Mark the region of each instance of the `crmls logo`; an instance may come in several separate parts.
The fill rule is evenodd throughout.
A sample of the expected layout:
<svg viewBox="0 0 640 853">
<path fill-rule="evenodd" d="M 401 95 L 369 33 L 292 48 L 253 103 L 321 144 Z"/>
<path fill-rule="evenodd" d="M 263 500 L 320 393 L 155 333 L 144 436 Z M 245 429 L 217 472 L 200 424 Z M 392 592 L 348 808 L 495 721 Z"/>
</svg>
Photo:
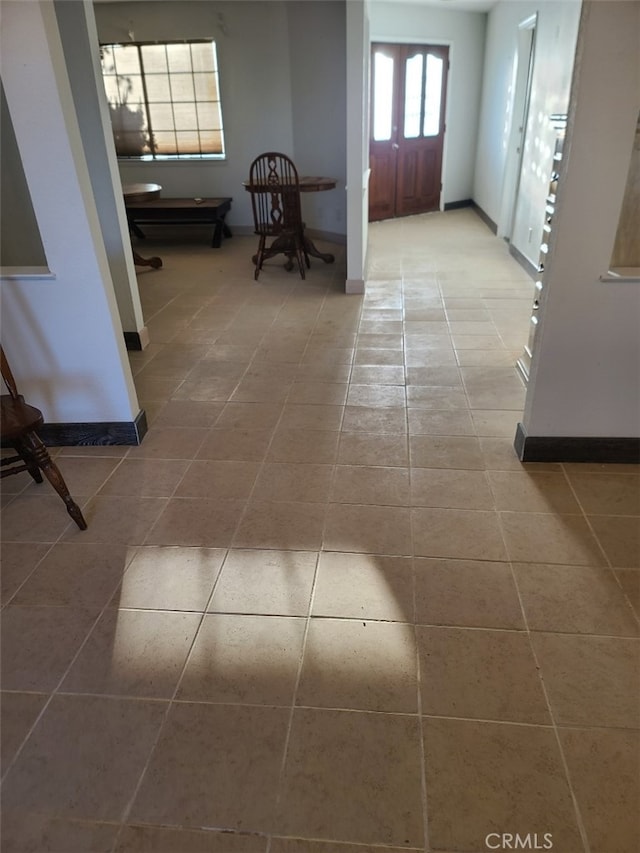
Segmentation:
<svg viewBox="0 0 640 853">
<path fill-rule="evenodd" d="M 485 846 L 491 850 L 551 850 L 553 846 L 552 833 L 545 833 L 540 836 L 536 833 L 528 833 L 524 835 L 509 833 L 489 833 L 485 839 Z"/>
</svg>

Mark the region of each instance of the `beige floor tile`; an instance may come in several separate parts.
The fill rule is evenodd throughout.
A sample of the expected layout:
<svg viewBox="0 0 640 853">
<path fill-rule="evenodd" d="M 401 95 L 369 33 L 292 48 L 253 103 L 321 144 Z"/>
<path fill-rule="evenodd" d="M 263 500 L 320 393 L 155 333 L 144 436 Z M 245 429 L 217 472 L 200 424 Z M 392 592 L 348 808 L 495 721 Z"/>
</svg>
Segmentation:
<svg viewBox="0 0 640 853">
<path fill-rule="evenodd" d="M 273 837 L 271 841 L 270 853 L 397 853 L 401 850 L 409 851 L 409 853 L 420 853 L 425 849 L 421 846 L 417 847 L 387 847 L 363 845 L 353 845 L 341 843 L 323 842 L 295 839 L 278 838 Z"/>
<path fill-rule="evenodd" d="M 237 531 L 233 542 L 234 548 L 255 548 L 285 550 L 316 550 L 320 548 L 326 508 L 324 504 L 309 503 L 250 501 Z"/>
<path fill-rule="evenodd" d="M 334 468 L 330 465 L 291 463 L 266 463 L 262 468 L 256 482 L 252 497 L 255 501 L 294 501 L 324 503 L 329 499 Z"/>
<path fill-rule="evenodd" d="M 387 505 L 407 505 L 409 501 L 409 472 L 407 468 L 393 467 L 377 467 L 360 465 L 352 466 L 338 465 L 335 469 L 335 477 L 331 494 L 331 500 L 336 503 L 341 503 Z"/>
<path fill-rule="evenodd" d="M 93 498 L 82 511 L 89 527 L 84 531 L 79 531 L 75 524 L 67 528 L 63 537 L 64 541 L 77 541 L 97 543 L 132 545 L 141 544 L 167 504 L 167 500 L 162 498 L 147 498 L 99 495 Z"/>
<path fill-rule="evenodd" d="M 351 374 L 351 382 L 362 385 L 372 384 L 401 385 L 404 383 L 404 367 L 401 365 L 354 365 Z"/>
<path fill-rule="evenodd" d="M 154 422 L 155 426 L 159 428 L 175 427 L 210 428 L 216 421 L 222 411 L 225 404 L 221 402 L 204 402 L 181 400 L 168 400 L 161 409 Z"/>
<path fill-rule="evenodd" d="M 484 630 L 448 627 L 418 627 L 417 634 L 421 673 L 422 712 L 427 715 L 457 717 L 547 725 L 551 722 L 536 665 L 526 632 Z"/>
<path fill-rule="evenodd" d="M 531 637 L 556 723 L 565 726 L 607 726 L 625 728 L 640 728 L 640 710 L 637 687 L 640 675 L 640 647 L 636 639 L 535 633 Z"/>
<path fill-rule="evenodd" d="M 433 557 L 445 557 L 476 560 L 506 560 L 507 557 L 496 513 L 488 511 L 429 508 L 412 509 L 411 516 L 415 555 Z"/>
<path fill-rule="evenodd" d="M 323 550 L 332 551 L 398 555 L 410 555 L 412 551 L 409 509 L 400 507 L 330 504 L 328 508 L 323 545 Z"/>
<path fill-rule="evenodd" d="M 402 350 L 360 347 L 355 350 L 353 365 L 374 365 L 397 366 L 403 365 L 403 354 Z"/>
<path fill-rule="evenodd" d="M 133 550 L 121 545 L 96 544 L 77 542 L 54 545 L 12 600 L 14 604 L 29 605 L 52 605 L 84 607 L 101 609 L 113 594 L 133 555 Z"/>
<path fill-rule="evenodd" d="M 413 622 L 413 576 L 411 559 L 406 557 L 393 557 L 364 554 L 334 553 L 325 552 L 320 555 L 312 612 L 314 616 L 328 616 L 357 619 Z"/>
<path fill-rule="evenodd" d="M 289 707 L 292 703 L 301 656 L 306 620 L 301 618 L 247 615 L 211 614 L 206 616 L 201 626 L 178 690 L 178 699 L 222 703 L 281 705 Z"/>
<path fill-rule="evenodd" d="M 416 717 L 321 710 L 297 709 L 294 713 L 292 731 L 285 769 L 276 833 L 319 840 L 326 839 L 383 845 L 414 846 L 423 842 L 422 804 L 420 790 L 419 731 Z"/>
<path fill-rule="evenodd" d="M 520 512 L 500 512 L 500 519 L 510 559 L 519 562 L 549 563 L 573 565 L 588 565 L 595 566 L 604 564 L 604 558 L 584 518 L 578 515 L 563 515 L 546 513 Z"/>
<path fill-rule="evenodd" d="M 216 428 L 224 429 L 247 430 L 259 429 L 270 430 L 276 426 L 282 414 L 283 404 L 275 401 L 276 398 L 266 398 L 275 400 L 271 402 L 230 402 L 226 404 L 216 422 Z"/>
<path fill-rule="evenodd" d="M 457 362 L 460 367 L 481 366 L 485 365 L 492 367 L 496 366 L 505 367 L 514 365 L 519 357 L 519 353 L 515 353 L 511 351 L 499 348 L 499 340 L 495 342 L 496 349 L 472 349 L 466 348 L 462 342 L 464 338 L 457 341 L 456 348 L 456 354 Z"/>
<path fill-rule="evenodd" d="M 189 466 L 189 460 L 139 459 L 124 459 L 99 491 L 101 495 L 117 496 L 170 497 Z"/>
<path fill-rule="evenodd" d="M 370 384 L 364 385 L 350 384 L 347 399 L 348 406 L 353 407 L 361 406 L 366 407 L 379 407 L 383 408 L 404 406 L 406 402 L 405 391 L 404 385 L 384 385 Z"/>
<path fill-rule="evenodd" d="M 448 410 L 466 409 L 469 405 L 465 393 L 459 387 L 408 385 L 407 390 L 407 404 L 412 409 L 431 409 L 443 411 Z"/>
<path fill-rule="evenodd" d="M 518 595 L 509 563 L 435 559 L 415 559 L 416 622 L 420 624 L 521 629 L 525 627 Z"/>
<path fill-rule="evenodd" d="M 471 470 L 483 470 L 485 466 L 480 444 L 477 438 L 469 436 L 437 436 L 413 435 L 409 437 L 411 465 L 415 468 L 447 468 Z"/>
<path fill-rule="evenodd" d="M 635 611 L 637 616 L 640 618 L 640 571 L 631 569 L 624 569 L 614 572 L 624 592 Z"/>
<path fill-rule="evenodd" d="M 2 570 L 0 573 L 1 599 L 3 605 L 13 596 L 20 586 L 29 576 L 50 548 L 51 544 L 39 543 L 28 543 L 2 542 L 0 546 L 0 558 Z"/>
<path fill-rule="evenodd" d="M 55 696 L 46 710 L 5 780 L 4 805 L 7 812 L 37 812 L 61 817 L 103 821 L 120 821 L 134 791 L 159 729 L 165 710 L 165 703 L 86 696 Z"/>
<path fill-rule="evenodd" d="M 343 415 L 344 406 L 337 406 L 304 404 L 288 404 L 284 407 L 279 426 L 283 429 L 324 430 L 339 430 Z"/>
<path fill-rule="evenodd" d="M 289 715 L 286 709 L 179 703 L 172 706 L 130 814 L 130 822 L 156 823 L 198 828 L 203 826 L 267 833 L 273 828 L 278 779 L 284 751 Z"/>
<path fill-rule="evenodd" d="M 316 552 L 263 550 L 244 550 L 234 549 L 229 552 L 208 610 L 213 612 L 250 613 L 268 615 L 295 616 L 306 616 L 308 613 L 317 560 Z"/>
<path fill-rule="evenodd" d="M 39 485 L 42 490 L 39 494 L 32 493 L 30 488 L 16 497 L 13 501 L 2 509 L 1 520 L 3 542 L 55 542 L 69 525 L 73 524 L 60 497 L 55 494 L 48 483 L 44 483 Z M 82 507 L 84 501 L 82 497 L 74 495 L 74 499 Z"/>
<path fill-rule="evenodd" d="M 345 411 L 342 430 L 347 433 L 353 432 L 397 434 L 407 433 L 406 410 L 400 407 L 382 407 L 346 406 Z"/>
<path fill-rule="evenodd" d="M 196 460 L 190 464 L 184 476 L 175 490 L 174 497 L 198 498 L 228 500 L 228 499 L 247 499 L 251 493 L 260 467 L 259 463 L 253 462 L 214 460 Z"/>
<path fill-rule="evenodd" d="M 302 706 L 354 709 L 394 713 L 417 713 L 417 674 L 415 641 L 413 628 L 405 624 L 356 620 L 317 618 L 311 621 L 305 647 L 303 665 L 295 703 Z"/>
<path fill-rule="evenodd" d="M 580 514 L 580 508 L 563 473 L 515 472 L 499 472 L 491 471 L 488 475 L 492 491 L 494 495 L 497 509 L 521 512 L 533 512 L 567 514 Z"/>
<path fill-rule="evenodd" d="M 569 771 L 569 775 L 586 831 L 592 853 L 604 853 L 613 849 L 619 853 L 636 853 L 640 836 L 640 820 L 637 807 L 640 797 L 640 766 L 638 759 L 640 744 L 638 733 L 618 730 L 578 729 L 560 729 L 559 735 Z"/>
<path fill-rule="evenodd" d="M 419 348 L 420 340 L 407 336 L 407 347 L 405 355 L 405 364 L 407 368 L 422 367 L 457 367 L 457 362 L 454 350 L 446 347 Z"/>
<path fill-rule="evenodd" d="M 411 505 L 465 509 L 494 509 L 494 503 L 485 472 L 448 469 L 415 468 L 411 470 Z"/>
<path fill-rule="evenodd" d="M 139 446 L 130 448 L 128 458 L 181 459 L 193 459 L 202 443 L 207 436 L 207 430 L 200 428 L 172 427 L 154 427 L 147 434 Z"/>
<path fill-rule="evenodd" d="M 116 823 L 98 823 L 82 821 L 75 821 L 31 813 L 23 814 L 13 813 L 3 815 L 2 826 L 3 848 L 8 853 L 69 853 L 111 853 L 119 829 Z"/>
<path fill-rule="evenodd" d="M 365 333 L 360 333 L 357 337 L 357 345 L 364 348 L 384 348 L 398 350 L 403 348 L 402 334 Z"/>
<path fill-rule="evenodd" d="M 439 719 L 426 719 L 424 725 L 430 849 L 479 851 L 486 850 L 485 838 L 491 832 L 552 833 L 553 846 L 564 853 L 584 853 L 572 802 L 554 732 L 551 728 L 497 723 Z"/>
<path fill-rule="evenodd" d="M 474 435 L 474 427 L 470 412 L 463 409 L 447 411 L 416 409 L 408 408 L 408 426 L 410 435 L 443 435 L 447 436 L 466 435 Z"/>
<path fill-rule="evenodd" d="M 3 691 L 0 695 L 0 709 L 1 723 L 0 727 L 2 764 L 2 775 L 5 775 L 8 768 L 43 708 L 49 697 L 43 693 L 27 693 Z"/>
<path fill-rule="evenodd" d="M 243 500 L 224 500 L 193 498 L 175 498 L 171 499 L 146 538 L 146 545 L 175 545 L 209 547 L 228 547 L 231 543 L 234 533 L 247 503 Z"/>
<path fill-rule="evenodd" d="M 274 462 L 329 464 L 334 463 L 338 452 L 338 443 L 341 435 L 338 431 L 330 430 L 315 430 L 279 428 L 274 434 L 272 443 L 268 450 L 267 459 Z"/>
<path fill-rule="evenodd" d="M 80 495 L 90 495 L 99 489 L 112 473 L 119 463 L 118 458 L 108 457 L 96 457 L 92 458 L 70 457 L 60 461 L 59 467 L 69 491 L 73 496 Z M 40 495 L 41 489 L 51 489 L 45 478 L 45 484 L 37 484 L 29 477 L 27 489 L 29 494 Z"/>
<path fill-rule="evenodd" d="M 334 405 L 343 406 L 346 400 L 348 388 L 347 383 L 318 382 L 295 382 L 292 386 L 287 400 L 289 404 L 297 404 Z"/>
<path fill-rule="evenodd" d="M 521 418 L 521 414 L 517 412 L 497 410 L 493 411 L 487 410 L 472 410 L 471 414 L 473 421 L 476 434 L 480 436 L 490 436 L 512 438 L 515 436 L 517 424 Z"/>
<path fill-rule="evenodd" d="M 173 694 L 201 619 L 200 614 L 108 609 L 101 617 L 69 671 L 61 687 L 63 692 L 105 694 L 170 699 Z"/>
<path fill-rule="evenodd" d="M 247 378 L 240 381 L 234 391 L 229 395 L 229 399 L 235 402 L 259 403 L 263 402 L 270 404 L 275 401 L 284 402 L 290 391 L 292 380 L 267 378 Z M 282 353 L 282 357 L 274 360 L 298 362 L 300 357 L 299 351 L 290 355 L 288 350 Z"/>
<path fill-rule="evenodd" d="M 597 568 L 527 564 L 514 564 L 514 570 L 529 629 L 539 631 L 613 635 L 618 636 L 637 636 L 639 632 L 638 622 L 623 592 L 611 570 Z"/>
<path fill-rule="evenodd" d="M 640 475 L 634 474 L 612 473 L 580 473 L 570 468 L 567 475 L 585 513 L 599 515 L 611 515 L 640 516 Z"/>
<path fill-rule="evenodd" d="M 409 461 L 407 437 L 403 435 L 354 433 L 341 433 L 338 455 L 338 462 L 342 465 L 375 465 L 399 467 L 408 467 Z"/>
<path fill-rule="evenodd" d="M 204 831 L 145 826 L 128 826 L 123 827 L 114 853 L 266 853 L 267 838 L 244 833 L 233 833 L 226 831 L 208 830 Z"/>
<path fill-rule="evenodd" d="M 483 465 L 487 470 L 502 471 L 525 471 L 558 472 L 562 470 L 560 463 L 522 463 L 515 452 L 513 439 L 501 437 L 481 437 L 479 441 L 483 459 Z"/>
<path fill-rule="evenodd" d="M 219 549 L 188 546 L 182 547 L 149 547 L 139 548 L 110 603 L 112 607 L 184 611 L 204 611 L 221 568 L 226 551 Z"/>
<path fill-rule="evenodd" d="M 225 402 L 229 400 L 238 383 L 238 379 L 211 376 L 206 378 L 184 380 L 172 396 L 172 400 L 180 400 L 202 402 Z"/>
<path fill-rule="evenodd" d="M 589 516 L 588 520 L 612 567 L 617 568 L 640 568 L 640 522 L 637 517 L 627 516 Z"/>
<path fill-rule="evenodd" d="M 445 386 L 452 387 L 456 387 L 461 391 L 463 391 L 461 374 L 458 368 L 453 366 L 436 366 L 432 367 L 416 366 L 407 366 L 406 372 L 407 380 L 407 385 L 430 386 L 440 387 Z"/>
<path fill-rule="evenodd" d="M 50 691 L 55 688 L 83 642 L 98 615 L 98 609 L 59 607 L 23 607 L 10 605 L 2 611 L 2 685 L 4 690 Z"/>
<path fill-rule="evenodd" d="M 247 430 L 227 429 L 215 428 L 208 433 L 197 454 L 197 459 L 206 459 L 228 461 L 254 461 L 261 462 L 265 457 L 273 434 L 271 430 L 251 429 Z"/>
</svg>

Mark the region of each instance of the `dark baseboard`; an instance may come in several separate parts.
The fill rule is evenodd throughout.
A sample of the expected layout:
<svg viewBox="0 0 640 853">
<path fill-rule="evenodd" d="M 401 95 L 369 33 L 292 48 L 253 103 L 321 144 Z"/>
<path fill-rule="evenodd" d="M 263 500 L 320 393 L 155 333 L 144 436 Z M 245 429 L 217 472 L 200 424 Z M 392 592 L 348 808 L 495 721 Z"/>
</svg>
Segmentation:
<svg viewBox="0 0 640 853">
<path fill-rule="evenodd" d="M 516 248 L 509 242 L 509 252 L 513 258 L 517 261 L 530 276 L 534 279 L 538 274 L 538 268 Z"/>
<path fill-rule="evenodd" d="M 46 446 L 95 446 L 118 445 L 139 445 L 148 429 L 145 411 L 141 409 L 135 420 L 131 422 L 100 422 L 78 423 L 56 423 L 44 424 L 37 432 Z"/>
<path fill-rule="evenodd" d="M 523 425 L 518 423 L 514 444 L 517 455 L 522 462 L 559 462 L 625 464 L 640 464 L 640 438 L 592 437 L 528 436 Z"/>
<path fill-rule="evenodd" d="M 445 211 L 473 206 L 474 206 L 474 202 L 470 199 L 466 199 L 464 200 L 449 202 L 444 204 L 444 209 Z"/>
<path fill-rule="evenodd" d="M 128 351 L 142 351 L 143 347 L 140 335 L 138 332 L 130 332 L 124 331 L 123 333 L 126 346 Z"/>
<path fill-rule="evenodd" d="M 494 235 L 498 234 L 497 233 L 497 225 L 484 211 L 480 206 L 476 203 L 472 201 L 472 206 L 477 214 L 483 222 L 487 225 Z"/>
</svg>

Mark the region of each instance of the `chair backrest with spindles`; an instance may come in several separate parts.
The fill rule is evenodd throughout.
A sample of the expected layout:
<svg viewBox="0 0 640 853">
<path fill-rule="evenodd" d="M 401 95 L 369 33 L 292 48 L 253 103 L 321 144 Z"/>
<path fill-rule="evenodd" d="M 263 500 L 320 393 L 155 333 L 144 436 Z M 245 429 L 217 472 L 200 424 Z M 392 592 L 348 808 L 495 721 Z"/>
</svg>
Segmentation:
<svg viewBox="0 0 640 853">
<path fill-rule="evenodd" d="M 0 345 L 0 362 L 2 378 L 12 398 L 17 399 L 19 395 L 18 394 L 15 380 L 5 355 L 4 349 Z"/>
</svg>

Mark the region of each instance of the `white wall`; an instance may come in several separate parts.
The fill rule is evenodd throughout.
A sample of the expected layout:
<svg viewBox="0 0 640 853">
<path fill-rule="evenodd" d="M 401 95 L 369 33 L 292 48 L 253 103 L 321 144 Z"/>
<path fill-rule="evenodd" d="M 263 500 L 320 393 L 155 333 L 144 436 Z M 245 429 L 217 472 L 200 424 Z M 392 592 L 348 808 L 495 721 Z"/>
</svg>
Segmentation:
<svg viewBox="0 0 640 853">
<path fill-rule="evenodd" d="M 314 175 L 323 172 L 344 184 L 346 173 L 344 144 L 345 120 L 341 106 L 344 102 L 344 1 L 292 3 L 281 0 L 248 0 L 241 2 L 200 2 L 196 0 L 149 0 L 142 2 L 98 3 L 94 5 L 100 42 L 128 41 L 130 30 L 136 40 L 157 40 L 213 38 L 217 44 L 226 153 L 225 161 L 119 163 L 123 182 L 157 182 L 163 186 L 163 196 L 232 196 L 233 204 L 227 220 L 231 226 L 253 226 L 250 199 L 242 185 L 253 159 L 262 151 L 275 150 L 291 155 Z M 344 190 L 318 194 L 304 211 L 307 227 L 345 234 Z M 304 18 L 308 15 L 314 26 L 305 25 Z M 336 208 L 341 208 L 341 221 L 336 218 Z"/>
<path fill-rule="evenodd" d="M 584 4 L 565 148 L 569 154 L 563 158 L 549 262 L 540 315 L 540 327 L 534 351 L 523 423 L 528 436 L 639 437 L 640 431 L 640 282 L 603 282 L 599 279 L 608 269 L 625 187 L 640 103 L 640 5 L 636 2 L 598 1 Z"/>
<path fill-rule="evenodd" d="M 87 0 L 56 0 L 54 5 L 86 158 L 112 278 L 122 326 L 125 331 L 139 334 L 147 340 L 132 254 L 123 198 L 120 188 L 116 157 L 98 55 L 98 43 L 92 4 Z"/>
<path fill-rule="evenodd" d="M 535 56 L 528 124 L 525 137 L 522 176 L 511 241 L 515 247 L 535 265 L 537 258 L 544 217 L 544 205 L 551 169 L 555 132 L 548 118 L 551 113 L 566 113 L 568 104 L 581 0 L 507 0 L 499 3 L 489 12 L 473 198 L 486 214 L 503 229 L 500 221 L 504 178 L 512 116 L 511 112 L 518 29 L 520 22 L 537 13 Z"/>
<path fill-rule="evenodd" d="M 125 349 L 104 244 L 79 130 L 53 5 L 45 2 L 4 2 L 0 47 L 0 71 L 50 274 L 38 279 L 18 272 L 13 278 L 2 277 L 2 341 L 23 395 L 42 410 L 48 422 L 132 422 L 139 410 Z M 43 139 L 47 146 L 43 157 Z"/>
<path fill-rule="evenodd" d="M 371 42 L 382 41 L 404 43 L 433 43 L 450 45 L 450 70 L 448 79 L 446 131 L 443 172 L 443 203 L 467 200 L 473 198 L 473 189 L 486 22 L 487 15 L 483 13 L 452 11 L 413 3 L 389 2 L 382 0 L 372 0 L 370 7 Z"/>
</svg>

